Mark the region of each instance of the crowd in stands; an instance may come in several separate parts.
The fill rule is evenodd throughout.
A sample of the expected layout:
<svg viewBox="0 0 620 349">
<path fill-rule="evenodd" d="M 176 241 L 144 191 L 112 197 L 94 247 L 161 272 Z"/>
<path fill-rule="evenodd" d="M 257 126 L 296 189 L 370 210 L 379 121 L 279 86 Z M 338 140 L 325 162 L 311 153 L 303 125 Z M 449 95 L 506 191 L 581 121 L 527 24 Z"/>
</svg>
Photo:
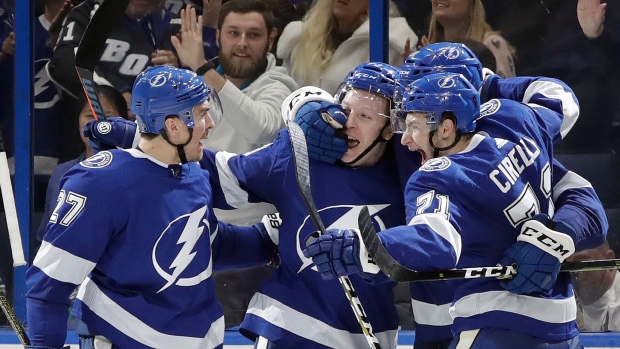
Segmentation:
<svg viewBox="0 0 620 349">
<path fill-rule="evenodd" d="M 128 107 L 134 80 L 148 66 L 168 64 L 193 70 L 218 92 L 224 114 L 203 144 L 208 150 L 246 153 L 270 144 L 285 125 L 280 111 L 284 99 L 301 86 L 317 86 L 334 95 L 345 77 L 354 67 L 369 60 L 369 0 L 153 0 L 149 2 L 130 0 L 127 10 L 111 33 L 95 71 L 95 76 L 106 115 L 133 119 Z M 610 153 L 613 159 L 612 168 L 619 168 L 620 132 L 620 3 L 592 0 L 389 0 L 389 63 L 399 68 L 410 53 L 432 43 L 450 41 L 483 46 L 477 50 L 485 66 L 503 77 L 542 76 L 557 78 L 569 85 L 578 97 L 581 112 L 578 123 L 567 137 L 554 148 L 560 154 Z M 34 158 L 34 210 L 44 213 L 41 222 L 34 222 L 31 244 L 39 244 L 56 201 L 61 176 L 72 166 L 94 153 L 79 130 L 92 116 L 75 70 L 75 50 L 100 0 L 36 0 L 33 41 L 34 65 L 34 105 L 32 134 Z M 585 331 L 620 331 L 620 312 L 609 304 L 618 305 L 619 274 L 614 270 L 573 274 L 577 297 L 582 313 L 580 328 Z M 16 118 L 14 84 L 20 79 L 14 75 L 15 55 L 15 0 L 0 0 L 0 130 L 0 142 L 14 172 L 15 137 L 14 130 Z M 266 265 L 245 270 L 215 273 L 218 296 L 225 309 L 227 327 L 237 326 L 242 320 L 250 298 L 275 267 Z M 276 210 L 271 204 L 253 204 L 235 211 L 216 211 L 217 217 L 224 222 L 250 226 Z M 620 253 L 620 227 L 611 225 L 606 243 L 602 247 L 573 256 L 575 260 L 616 258 Z M 4 279 L 10 299 L 12 294 L 12 276 L 6 237 L 0 234 L 0 288 Z M 412 329 L 409 289 L 403 283 L 395 290 L 403 329 Z M 606 208 L 618 215 L 620 184 L 616 174 L 602 174 L 612 191 Z M 202 15 L 194 28 L 190 28 L 192 10 Z M 599 178 L 587 178 L 597 190 Z"/>
</svg>

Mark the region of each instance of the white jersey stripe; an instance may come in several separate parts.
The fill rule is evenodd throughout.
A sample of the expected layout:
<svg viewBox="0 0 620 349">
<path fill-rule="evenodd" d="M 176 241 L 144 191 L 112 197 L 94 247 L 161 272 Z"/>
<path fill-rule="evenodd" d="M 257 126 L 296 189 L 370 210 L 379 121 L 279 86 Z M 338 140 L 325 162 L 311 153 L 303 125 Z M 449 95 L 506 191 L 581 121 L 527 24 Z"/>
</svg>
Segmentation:
<svg viewBox="0 0 620 349">
<path fill-rule="evenodd" d="M 81 283 L 84 279 L 95 267 L 95 263 L 70 253 L 60 248 L 54 246 L 47 241 L 43 241 L 34 261 L 33 265 L 39 268 L 48 276 L 53 279 L 63 282 L 71 283 L 76 285 Z"/>
<path fill-rule="evenodd" d="M 327 324 L 298 311 L 262 293 L 256 293 L 251 300 L 248 307 L 247 313 L 255 315 L 285 330 L 293 333 L 299 336 L 329 347 L 336 348 L 363 348 L 368 347 L 368 345 L 364 334 L 352 334 L 347 331 L 337 329 Z M 395 330 L 374 333 L 382 347 L 388 349 L 396 349 L 398 331 Z"/>
<path fill-rule="evenodd" d="M 573 98 L 573 94 L 563 89 L 563 86 L 552 81 L 534 81 L 529 85 L 524 94 L 523 101 L 525 103 L 529 103 L 532 97 L 536 94 L 541 94 L 549 98 L 560 100 L 562 101 L 563 116 L 563 120 L 560 131 L 562 138 L 565 137 L 576 122 L 579 116 L 580 110 L 578 105 Z M 532 106 L 538 106 L 533 104 L 532 104 Z"/>
<path fill-rule="evenodd" d="M 150 347 L 157 348 L 176 348 L 199 349 L 206 349 L 215 347 L 223 343 L 224 337 L 224 329 L 225 325 L 223 316 L 211 324 L 209 330 L 204 338 L 169 335 L 155 330 L 127 311 L 104 294 L 89 277 L 80 286 L 77 297 L 94 313 L 105 321 L 111 324 L 119 331 L 136 341 Z"/>
<path fill-rule="evenodd" d="M 413 299 L 411 301 L 416 323 L 423 325 L 442 326 L 452 325 L 453 321 L 452 317 L 450 315 L 449 311 L 451 303 L 439 305 L 424 302 Z"/>
<path fill-rule="evenodd" d="M 553 187 L 553 200 L 556 201 L 557 199 L 564 191 L 577 188 L 582 188 L 586 187 L 588 188 L 592 188 L 591 183 L 579 175 L 571 171 L 570 171 Z"/>
<path fill-rule="evenodd" d="M 456 258 L 456 263 L 458 263 L 462 248 L 461 236 L 460 235 L 449 221 L 442 215 L 438 213 L 424 213 L 426 214 L 415 215 L 408 224 L 409 226 L 418 225 L 427 225 L 436 233 L 451 244 L 455 252 Z"/>
<path fill-rule="evenodd" d="M 459 339 L 455 349 L 468 349 L 472 347 L 475 340 L 480 330 L 481 329 L 478 329 L 474 330 L 464 331 L 459 334 Z"/>
<path fill-rule="evenodd" d="M 453 318 L 463 317 L 464 318 L 487 313 L 487 312 L 500 311 L 521 315 L 540 321 L 550 323 L 560 324 L 576 320 L 577 311 L 577 307 L 574 296 L 562 299 L 545 299 L 523 295 L 519 295 L 506 291 L 491 291 L 487 292 L 471 294 L 461 298 L 455 302 L 454 306 L 450 307 L 449 312 Z"/>
<path fill-rule="evenodd" d="M 228 204 L 236 208 L 248 203 L 248 193 L 240 187 L 239 183 L 236 177 L 233 173 L 228 164 L 228 160 L 238 154 L 235 154 L 222 151 L 216 153 L 215 161 L 220 181 L 221 188 Z"/>
</svg>

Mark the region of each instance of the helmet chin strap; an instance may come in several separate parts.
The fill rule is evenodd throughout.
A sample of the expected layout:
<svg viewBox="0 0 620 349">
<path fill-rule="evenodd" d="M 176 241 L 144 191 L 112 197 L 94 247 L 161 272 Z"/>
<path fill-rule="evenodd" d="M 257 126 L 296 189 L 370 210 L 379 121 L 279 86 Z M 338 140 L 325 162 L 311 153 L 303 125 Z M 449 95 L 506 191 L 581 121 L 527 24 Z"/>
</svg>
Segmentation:
<svg viewBox="0 0 620 349">
<path fill-rule="evenodd" d="M 455 139 L 453 143 L 446 147 L 440 148 L 442 147 L 436 147 L 434 144 L 432 139 L 435 134 L 437 130 L 438 129 L 436 129 L 429 132 L 429 142 L 431 146 L 433 149 L 433 158 L 439 157 L 439 152 L 451 149 L 452 148 L 460 141 L 462 133 L 458 131 L 457 130 Z"/>
<path fill-rule="evenodd" d="M 162 130 L 160 134 L 166 141 L 166 142 L 175 147 L 176 147 L 177 151 L 178 154 L 182 164 L 188 163 L 184 149 L 185 146 L 189 144 L 192 138 L 193 130 L 194 129 L 188 127 L 189 135 L 189 137 L 187 141 L 183 144 L 173 144 L 169 139 L 165 130 L 165 129 Z"/>
<path fill-rule="evenodd" d="M 369 147 L 364 150 L 360 155 L 353 160 L 349 162 L 346 162 L 342 161 L 345 165 L 350 166 L 354 165 L 354 164 L 360 160 L 368 153 L 378 144 L 382 142 L 384 142 L 389 141 L 383 138 L 383 132 L 386 126 L 390 126 L 389 122 L 388 124 L 384 126 L 381 130 L 379 135 L 378 136 Z"/>
</svg>

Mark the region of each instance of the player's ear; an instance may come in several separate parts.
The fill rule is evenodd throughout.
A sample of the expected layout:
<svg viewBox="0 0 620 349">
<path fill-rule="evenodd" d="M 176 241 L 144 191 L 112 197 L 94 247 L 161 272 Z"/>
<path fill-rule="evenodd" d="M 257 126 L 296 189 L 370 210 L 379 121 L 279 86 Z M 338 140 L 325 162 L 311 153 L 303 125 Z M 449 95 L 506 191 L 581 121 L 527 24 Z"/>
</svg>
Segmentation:
<svg viewBox="0 0 620 349">
<path fill-rule="evenodd" d="M 383 129 L 382 134 L 383 139 L 388 140 L 389 140 L 393 137 L 394 133 L 390 123 L 388 123 L 388 125 Z"/>
</svg>

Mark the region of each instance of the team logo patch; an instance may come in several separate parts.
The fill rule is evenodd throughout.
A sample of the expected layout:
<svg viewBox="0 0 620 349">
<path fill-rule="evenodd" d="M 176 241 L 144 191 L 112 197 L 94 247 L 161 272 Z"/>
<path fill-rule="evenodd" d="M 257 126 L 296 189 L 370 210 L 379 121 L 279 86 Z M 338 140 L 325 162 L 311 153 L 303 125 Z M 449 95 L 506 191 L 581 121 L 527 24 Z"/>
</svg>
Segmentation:
<svg viewBox="0 0 620 349">
<path fill-rule="evenodd" d="M 496 138 L 495 140 L 497 148 L 500 149 L 505 145 L 509 142 L 508 141 L 504 139 Z"/>
<path fill-rule="evenodd" d="M 167 80 L 167 78 L 165 74 L 160 74 L 156 75 L 149 80 L 150 85 L 153 87 L 159 87 L 165 84 Z"/>
<path fill-rule="evenodd" d="M 451 161 L 449 158 L 445 157 L 438 157 L 440 158 L 436 158 L 428 160 L 423 166 L 419 168 L 419 170 L 427 172 L 431 172 L 440 171 L 447 169 L 451 165 Z"/>
<path fill-rule="evenodd" d="M 108 151 L 102 151 L 81 162 L 80 161 L 81 166 L 88 168 L 102 168 L 108 166 L 112 162 L 113 158 L 113 154 Z"/>
<path fill-rule="evenodd" d="M 212 261 L 209 255 L 210 251 L 204 247 L 209 245 L 210 231 L 209 223 L 205 218 L 208 207 L 204 206 L 191 213 L 183 215 L 173 220 L 161 234 L 153 247 L 152 256 L 152 262 L 155 269 L 165 282 L 158 293 L 163 291 L 173 285 L 184 287 L 189 287 L 197 285 L 211 276 L 212 272 Z M 208 266 L 203 262 L 208 259 Z"/>
<path fill-rule="evenodd" d="M 446 76 L 448 77 L 444 77 L 439 80 L 438 81 L 438 86 L 441 88 L 445 89 L 455 87 L 456 83 L 454 76 Z"/>
<path fill-rule="evenodd" d="M 480 112 L 480 118 L 493 114 L 499 110 L 501 106 L 501 102 L 497 99 L 493 99 L 481 105 Z"/>
<path fill-rule="evenodd" d="M 443 51 L 443 54 L 446 58 L 451 60 L 454 59 L 458 58 L 460 55 L 460 51 L 457 49 L 452 47 Z"/>
<path fill-rule="evenodd" d="M 112 126 L 110 122 L 101 122 L 97 124 L 97 131 L 101 134 L 107 134 L 112 131 Z"/>
</svg>

